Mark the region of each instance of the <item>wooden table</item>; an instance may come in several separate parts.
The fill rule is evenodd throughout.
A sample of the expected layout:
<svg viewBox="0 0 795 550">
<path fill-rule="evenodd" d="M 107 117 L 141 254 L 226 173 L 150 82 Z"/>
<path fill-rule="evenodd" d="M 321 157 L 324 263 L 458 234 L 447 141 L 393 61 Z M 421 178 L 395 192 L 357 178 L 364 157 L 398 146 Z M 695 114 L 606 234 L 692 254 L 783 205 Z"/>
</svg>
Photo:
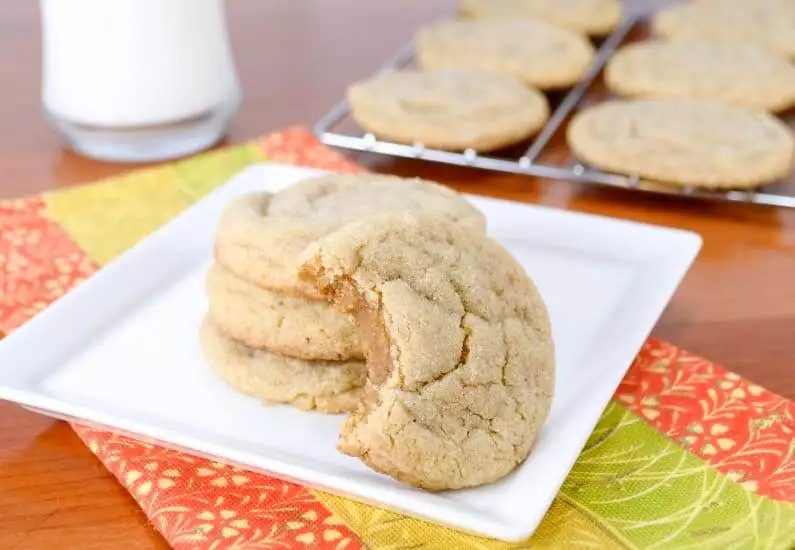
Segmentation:
<svg viewBox="0 0 795 550">
<path fill-rule="evenodd" d="M 789 398 L 795 398 L 795 211 L 686 202 L 506 175 L 496 175 L 406 161 L 394 162 L 364 156 L 358 159 L 379 170 L 439 179 L 462 190 L 689 229 L 703 235 L 704 249 L 653 334 L 718 362 Z M 267 0 L 236 0 L 228 4 L 235 53 L 246 96 L 245 103 L 230 132 L 229 143 L 239 142 L 295 122 L 309 125 L 340 97 L 347 83 L 371 72 L 410 36 L 416 26 L 453 8 L 454 2 L 414 0 L 388 3 L 359 0 Z M 0 548 L 102 548 L 167 548 L 134 503 L 66 425 L 4 403 L 0 405 Z M 0 175 L 0 196 L 7 197 L 75 184 L 126 171 L 133 167 L 89 161 L 64 150 L 41 116 L 39 96 L 40 37 L 36 2 L 4 2 L 0 8 Z M 649 3 L 633 0 L 635 10 Z"/>
</svg>

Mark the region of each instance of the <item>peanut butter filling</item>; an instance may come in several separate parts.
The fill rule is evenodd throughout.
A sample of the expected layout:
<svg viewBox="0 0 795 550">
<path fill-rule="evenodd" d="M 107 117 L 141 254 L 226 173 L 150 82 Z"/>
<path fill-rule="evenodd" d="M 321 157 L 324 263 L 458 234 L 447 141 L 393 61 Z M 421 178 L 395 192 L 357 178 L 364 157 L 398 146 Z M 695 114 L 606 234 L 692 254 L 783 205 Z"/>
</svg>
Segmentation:
<svg viewBox="0 0 795 550">
<path fill-rule="evenodd" d="M 345 312 L 353 315 L 356 324 L 359 331 L 368 371 L 368 383 L 366 387 L 364 400 L 367 407 L 375 405 L 377 401 L 377 390 L 388 378 L 393 368 L 390 353 L 390 340 L 384 325 L 382 312 L 380 307 L 373 307 L 364 300 L 358 291 L 355 283 L 349 278 L 345 278 L 333 286 L 333 298 L 337 306 Z"/>
</svg>

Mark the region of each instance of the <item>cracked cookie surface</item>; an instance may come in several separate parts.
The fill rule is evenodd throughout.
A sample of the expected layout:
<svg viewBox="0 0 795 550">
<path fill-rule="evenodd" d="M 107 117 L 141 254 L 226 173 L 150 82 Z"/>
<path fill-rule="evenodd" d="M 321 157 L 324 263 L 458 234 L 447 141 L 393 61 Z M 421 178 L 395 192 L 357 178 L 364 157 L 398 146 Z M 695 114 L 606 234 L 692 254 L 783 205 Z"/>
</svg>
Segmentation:
<svg viewBox="0 0 795 550">
<path fill-rule="evenodd" d="M 457 192 L 450 188 L 430 181 L 375 174 L 336 174 L 304 180 L 276 194 L 254 193 L 233 200 L 225 209 L 218 226 L 215 244 L 215 257 L 217 262 L 244 280 L 271 290 L 317 299 L 316 291 L 311 285 L 298 279 L 294 259 L 308 244 L 349 222 L 368 215 L 387 212 L 414 211 L 432 211 L 479 231 L 485 231 L 485 219 L 482 213 Z"/>
<path fill-rule="evenodd" d="M 338 445 L 342 452 L 360 458 L 368 466 L 406 483 L 432 491 L 470 487 L 492 482 L 510 473 L 525 460 L 549 412 L 554 386 L 554 348 L 545 303 L 520 264 L 500 245 L 482 234 L 475 234 L 441 219 L 406 214 L 374 217 L 350 224 L 309 246 L 302 256 L 301 275 L 315 284 L 342 311 L 352 313 L 360 331 L 368 366 L 368 381 L 361 407 L 344 423 Z"/>
<path fill-rule="evenodd" d="M 791 170 L 795 145 L 791 130 L 770 114 L 700 100 L 648 99 L 612 101 L 586 108 L 576 114 L 567 127 L 567 138 L 572 151 L 580 160 L 606 170 L 659 182 L 714 188 L 751 188 L 786 177 Z"/>
<path fill-rule="evenodd" d="M 619 25 L 622 15 L 620 0 L 461 0 L 460 13 L 467 18 L 496 18 L 515 19 L 523 17 L 533 17 L 594 36 L 602 36 L 608 34 Z"/>
<path fill-rule="evenodd" d="M 748 108 L 776 112 L 786 110 L 795 104 L 795 67 L 787 59 L 771 53 L 754 44 L 713 43 L 709 42 L 645 41 L 622 47 L 612 56 L 605 69 L 605 82 L 610 90 L 620 95 L 632 97 L 700 99 Z"/>
<path fill-rule="evenodd" d="M 352 321 L 325 302 L 300 298 L 268 290 L 245 281 L 218 264 L 213 264 L 207 272 L 206 285 L 210 314 L 215 324 L 222 333 L 250 347 L 264 349 L 273 353 L 311 360 L 343 360 L 364 358 L 358 333 Z"/>
<path fill-rule="evenodd" d="M 451 69 L 430 69 L 421 71 L 406 69 L 378 75 L 350 86 L 347 93 L 353 117 L 360 126 L 380 138 L 406 144 L 422 143 L 425 147 L 445 150 L 460 151 L 470 148 L 480 152 L 499 149 L 525 140 L 537 132 L 549 118 L 549 105 L 545 96 L 539 91 L 510 76 L 473 70 Z"/>
<path fill-rule="evenodd" d="M 513 76 L 532 86 L 542 89 L 558 89 L 571 86 L 580 79 L 593 59 L 594 49 L 586 37 L 574 31 L 545 22 L 531 19 L 505 20 L 447 21 L 420 29 L 415 38 L 415 44 L 419 63 L 424 69 L 453 68 L 482 70 Z"/>
<path fill-rule="evenodd" d="M 790 0 L 700 0 L 675 5 L 657 13 L 652 20 L 652 27 L 655 33 L 668 40 L 746 43 L 755 43 L 777 54 L 795 59 L 795 3 Z"/>
<path fill-rule="evenodd" d="M 355 410 L 360 400 L 366 376 L 365 363 L 360 361 L 336 362 L 311 362 L 250 348 L 222 334 L 208 316 L 200 327 L 199 340 L 205 356 L 214 373 L 229 386 L 242 393 L 258 398 L 264 402 L 290 404 L 298 408 L 333 414 Z"/>
</svg>

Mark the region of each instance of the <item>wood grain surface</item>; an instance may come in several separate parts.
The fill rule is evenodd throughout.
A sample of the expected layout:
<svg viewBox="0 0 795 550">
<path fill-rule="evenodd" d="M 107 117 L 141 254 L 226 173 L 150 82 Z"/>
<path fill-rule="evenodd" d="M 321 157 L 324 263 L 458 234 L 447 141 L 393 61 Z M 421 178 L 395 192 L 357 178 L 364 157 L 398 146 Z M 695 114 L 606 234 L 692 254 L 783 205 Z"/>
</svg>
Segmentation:
<svg viewBox="0 0 795 550">
<path fill-rule="evenodd" d="M 795 211 L 737 205 L 719 205 L 661 198 L 570 184 L 365 156 L 356 159 L 382 171 L 441 180 L 461 190 L 693 230 L 703 235 L 704 249 L 653 334 L 705 356 L 789 398 L 795 398 Z M 418 25 L 452 11 L 453 1 L 404 0 L 392 3 L 357 0 L 229 0 L 228 9 L 234 50 L 246 97 L 226 143 L 236 143 L 289 124 L 311 124 L 342 96 L 346 84 L 373 71 L 399 46 L 406 42 Z M 64 423 L 52 420 L 3 402 L 0 406 L 0 549 L 34 549 L 167 548 L 166 543 L 156 534 L 132 500 Z M 37 2 L 4 2 L 0 3 L 0 196 L 8 197 L 76 184 L 131 170 L 133 166 L 102 163 L 84 159 L 64 149 L 42 118 L 39 95 L 40 73 L 40 34 Z M 631 10 L 648 9 L 651 0 L 633 0 Z"/>
</svg>

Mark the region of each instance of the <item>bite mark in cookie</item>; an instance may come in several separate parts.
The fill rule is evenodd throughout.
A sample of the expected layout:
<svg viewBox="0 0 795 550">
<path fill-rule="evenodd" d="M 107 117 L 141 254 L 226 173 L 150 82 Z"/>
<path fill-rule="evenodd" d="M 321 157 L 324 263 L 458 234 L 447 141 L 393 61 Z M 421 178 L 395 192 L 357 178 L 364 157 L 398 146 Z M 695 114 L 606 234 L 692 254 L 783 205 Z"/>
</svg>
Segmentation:
<svg viewBox="0 0 795 550">
<path fill-rule="evenodd" d="M 329 297 L 336 308 L 355 316 L 367 358 L 368 380 L 363 404 L 344 424 L 338 446 L 342 452 L 358 457 L 374 469 L 409 484 L 433 491 L 476 486 L 502 478 L 525 460 L 549 412 L 554 384 L 554 350 L 546 308 L 537 290 L 521 266 L 495 242 L 481 234 L 473 234 L 442 219 L 421 216 L 395 215 L 374 217 L 350 224 L 309 247 L 301 257 L 301 275 Z"/>
</svg>

